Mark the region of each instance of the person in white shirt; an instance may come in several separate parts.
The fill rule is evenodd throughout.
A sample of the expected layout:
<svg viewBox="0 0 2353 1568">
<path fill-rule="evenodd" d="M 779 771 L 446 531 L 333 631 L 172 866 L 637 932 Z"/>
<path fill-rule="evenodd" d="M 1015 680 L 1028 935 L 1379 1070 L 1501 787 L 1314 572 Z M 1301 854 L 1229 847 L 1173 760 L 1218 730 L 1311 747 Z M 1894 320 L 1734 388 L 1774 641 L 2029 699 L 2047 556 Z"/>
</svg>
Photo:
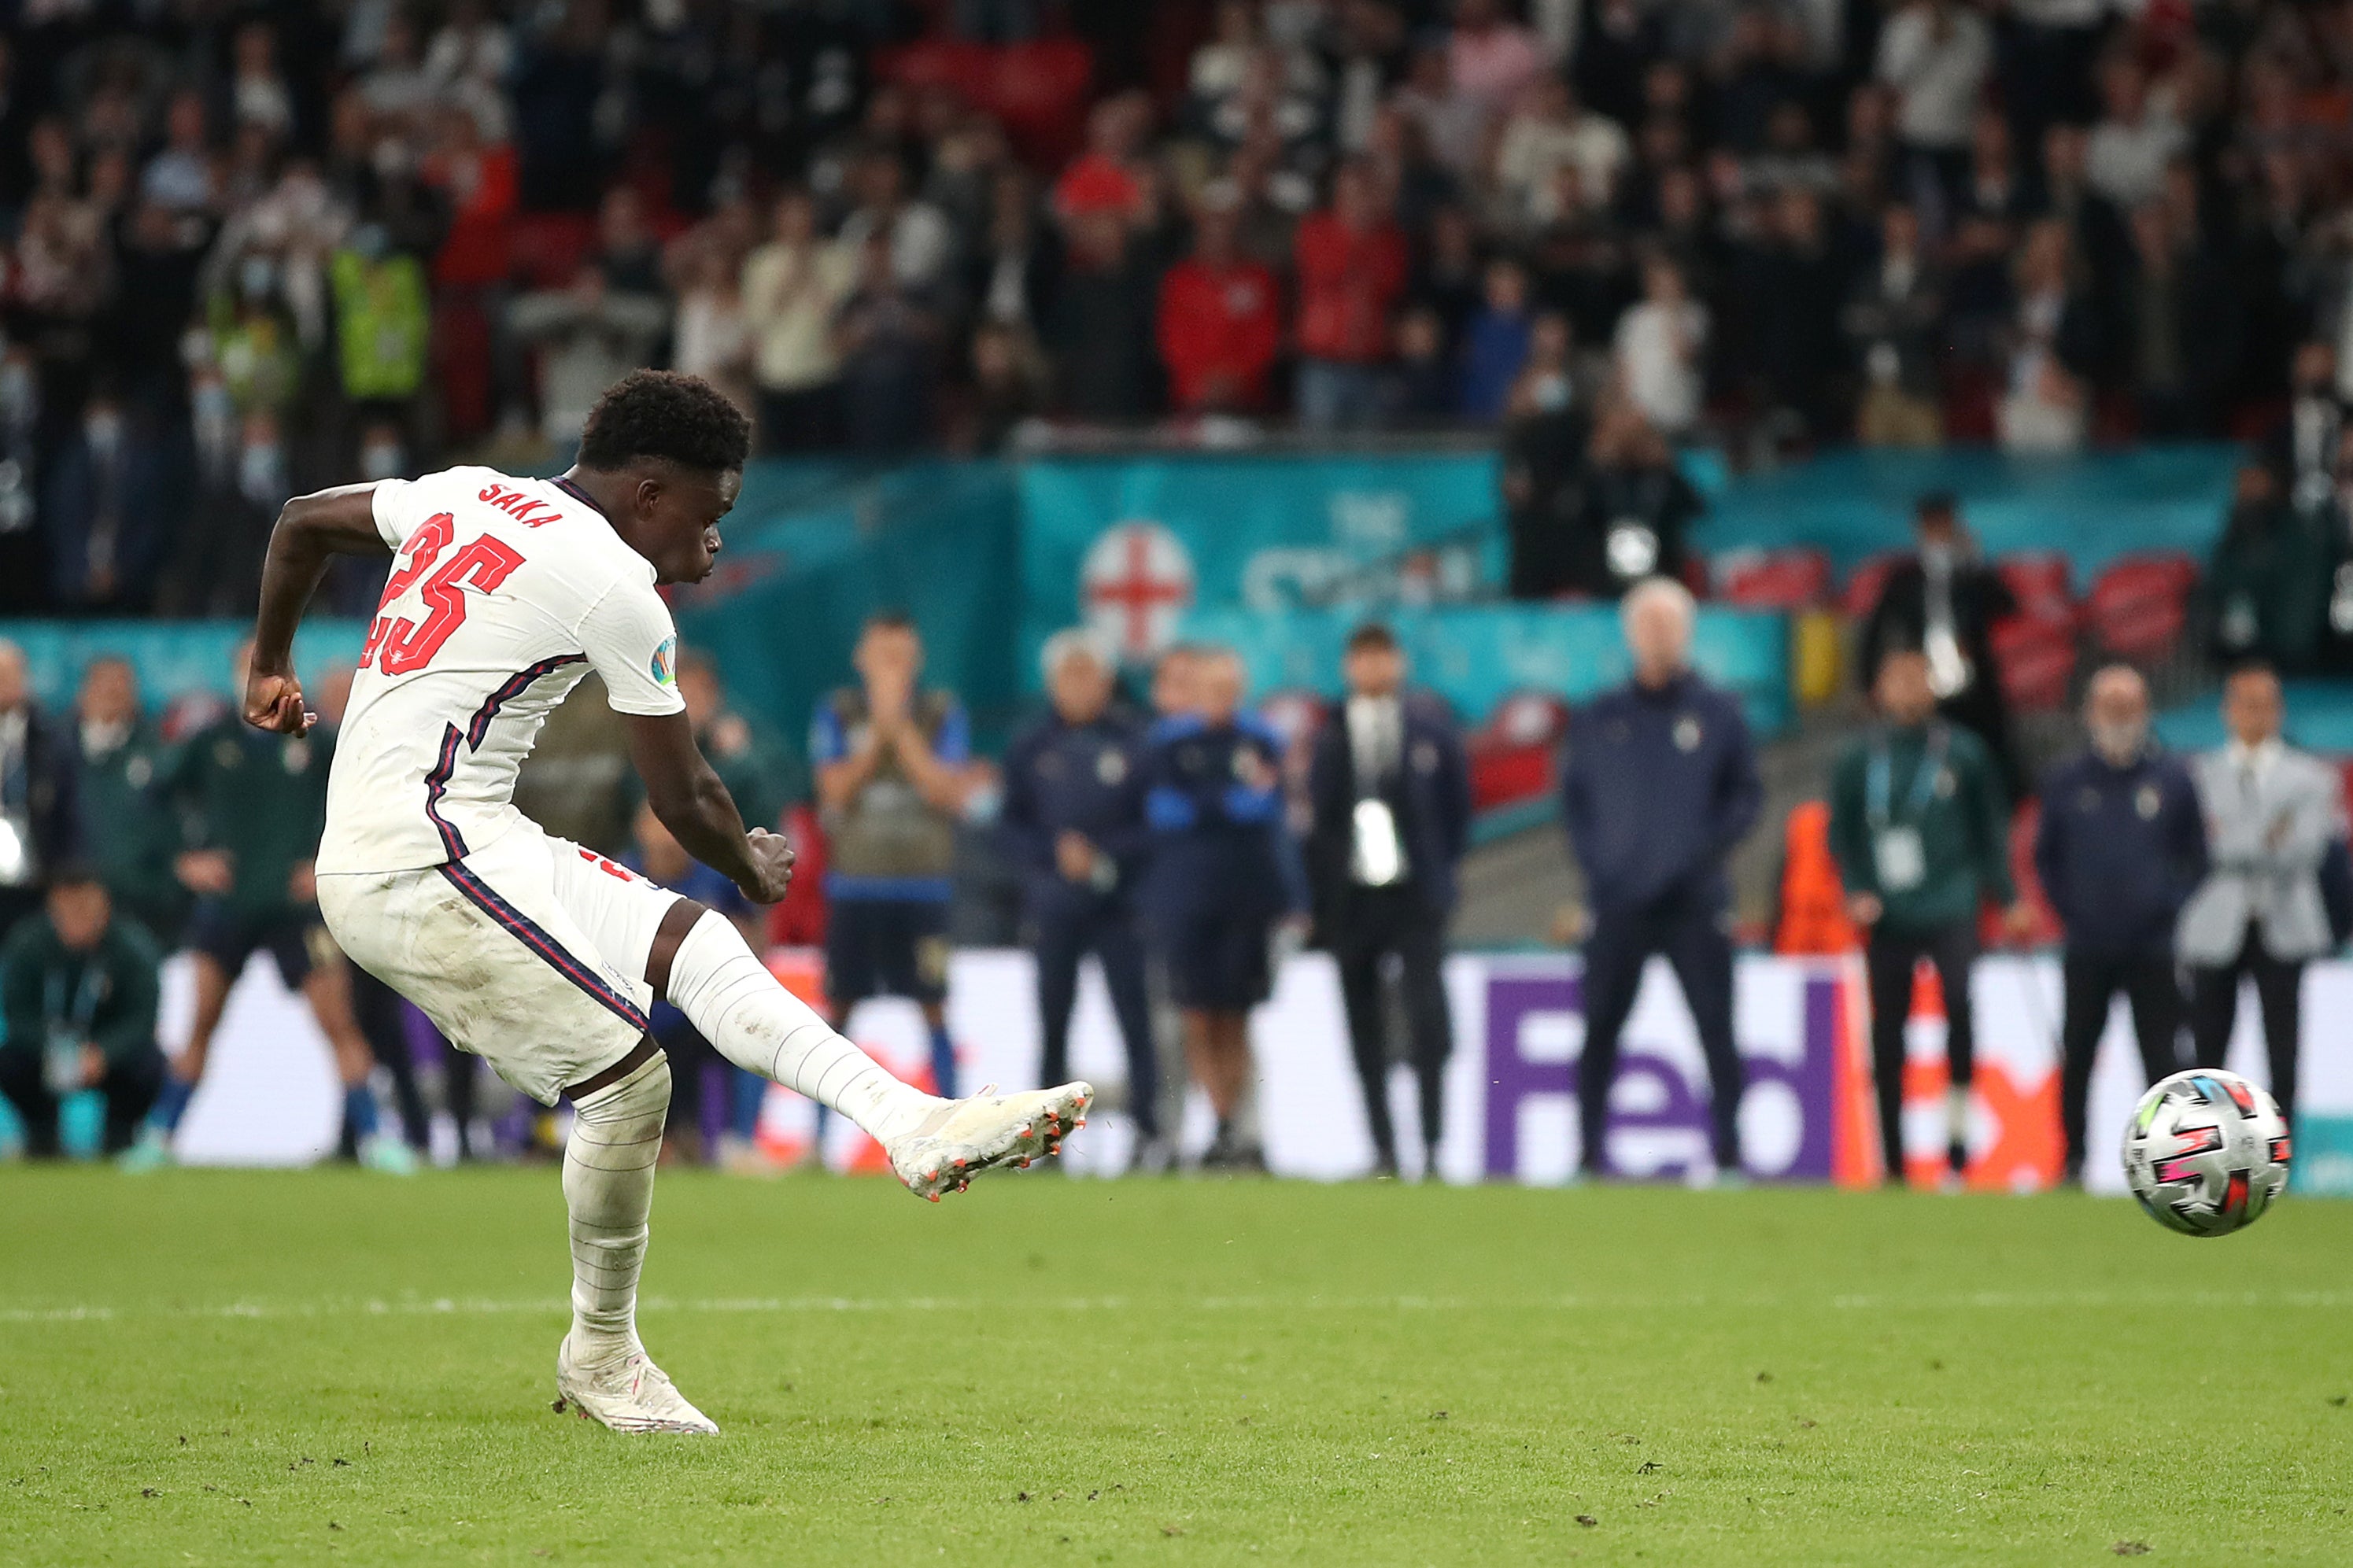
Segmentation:
<svg viewBox="0 0 2353 1568">
<path fill-rule="evenodd" d="M 1522 90 L 1518 108 L 1504 129 L 1496 160 L 1496 179 L 1512 203 L 1511 220 L 1521 223 L 1577 217 L 1580 214 L 1558 211 L 1553 197 L 1556 173 L 1565 165 L 1577 169 L 1584 201 L 1593 208 L 1608 210 L 1620 173 L 1631 157 L 1631 145 L 1622 127 L 1607 116 L 1581 109 L 1559 75 L 1546 72 Z"/>
<path fill-rule="evenodd" d="M 1672 437 L 1687 434 L 1697 423 L 1704 394 L 1704 353 L 1710 331 L 1706 307 L 1691 299 L 1681 269 L 1672 259 L 1655 256 L 1643 265 L 1644 300 L 1626 310 L 1616 328 L 1614 349 L 1616 367 L 1626 395 L 1659 430 Z"/>
<path fill-rule="evenodd" d="M 776 198 L 771 240 L 754 250 L 744 263 L 740 302 L 753 353 L 753 374 L 760 399 L 762 449 L 769 453 L 818 450 L 838 442 L 840 358 L 833 335 L 835 314 L 856 283 L 856 254 L 818 235 L 815 202 L 807 191 L 793 189 Z"/>
<path fill-rule="evenodd" d="M 320 492 L 287 502 L 270 539 L 243 713 L 258 729 L 301 735 L 312 722 L 289 653 L 294 628 L 332 555 L 388 556 L 394 566 L 365 641 L 334 760 L 316 873 L 321 913 L 346 955 L 417 1005 L 452 1043 L 485 1058 L 511 1085 L 547 1105 L 568 1094 L 577 1116 L 563 1171 L 574 1258 L 573 1323 L 557 1353 L 558 1402 L 621 1432 L 715 1433 L 645 1353 L 633 1314 L 670 1076 L 646 1019 L 653 996 L 663 995 L 725 1057 L 839 1111 L 878 1141 L 910 1190 L 933 1199 L 987 1170 L 1051 1152 L 1092 1099 L 1084 1083 L 1019 1095 L 940 1101 L 900 1082 L 780 986 L 725 917 L 541 829 L 513 805 L 513 782 L 547 715 L 592 668 L 624 720 L 649 805 L 681 845 L 761 904 L 784 896 L 794 857 L 781 837 L 744 828 L 734 804 L 699 749 L 675 679 L 676 633 L 657 585 L 705 579 L 719 550 L 718 523 L 740 493 L 749 423 L 709 384 L 670 373 L 636 371 L 613 386 L 589 413 L 575 467 L 554 480 L 519 479 L 478 467 Z"/>
<path fill-rule="evenodd" d="M 1965 173 L 1972 123 L 1993 65 L 1992 32 L 1982 15 L 1962 0 L 1912 0 L 1887 23 L 1880 37 L 1874 74 L 1897 93 L 1896 126 L 1901 142 L 1915 159 L 1926 163 L 1942 189 L 1953 191 Z"/>
<path fill-rule="evenodd" d="M 2283 742 L 2284 700 L 2278 677 L 2268 666 L 2253 663 L 2236 669 L 2225 682 L 2222 712 L 2232 738 L 2224 747 L 2194 759 L 2191 773 L 2207 821 L 2211 870 L 2179 915 L 2175 951 L 2189 973 L 2190 1025 L 2197 1064 L 2224 1066 L 2238 1014 L 2242 982 L 2252 979 L 2260 1006 L 2272 1093 L 2293 1125 L 2301 1036 L 2301 985 L 2306 965 L 2335 946 L 2318 874 L 2331 846 L 2346 837 L 2342 787 L 2335 768 Z"/>
<path fill-rule="evenodd" d="M 2106 113 L 2089 133 L 2085 172 L 2089 185 L 2118 207 L 2128 211 L 2162 195 L 2167 164 L 2189 149 L 2189 135 L 2169 110 L 2154 101 L 2144 68 L 2127 55 L 2107 61 L 2099 79 Z"/>
</svg>

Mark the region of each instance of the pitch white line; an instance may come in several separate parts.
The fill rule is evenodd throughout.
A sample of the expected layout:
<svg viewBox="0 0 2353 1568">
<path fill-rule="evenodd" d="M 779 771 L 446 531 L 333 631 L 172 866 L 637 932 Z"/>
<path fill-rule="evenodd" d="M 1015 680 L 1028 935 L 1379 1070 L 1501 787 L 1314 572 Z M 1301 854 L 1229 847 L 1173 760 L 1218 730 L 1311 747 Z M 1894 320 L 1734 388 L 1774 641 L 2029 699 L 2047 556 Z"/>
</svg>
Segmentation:
<svg viewBox="0 0 2353 1568">
<path fill-rule="evenodd" d="M 1322 1312 L 1601 1311 L 1618 1313 L 1710 1308 L 1765 1311 L 1822 1310 L 1886 1311 L 2105 1310 L 2159 1304 L 2151 1295 L 2108 1291 L 1979 1291 L 1934 1296 L 1844 1294 L 1829 1297 L 1757 1294 L 1631 1298 L 1570 1295 L 1514 1298 L 1438 1298 L 1420 1296 L 1226 1296 L 1151 1300 L 1148 1309 L 1157 1315 L 1170 1310 Z M 458 1298 L 343 1298 L 287 1301 L 245 1300 L 206 1306 L 88 1303 L 0 1308 L 0 1322 L 16 1324 L 105 1322 L 132 1319 L 248 1320 L 268 1321 L 375 1316 L 565 1315 L 570 1309 L 566 1298 L 550 1297 L 508 1300 Z M 982 1313 L 1011 1310 L 1123 1313 L 1140 1303 L 1123 1296 L 1004 1300 L 931 1297 L 653 1298 L 640 1300 L 642 1311 L 763 1315 L 871 1313 Z M 2167 1309 L 2341 1309 L 2353 1306 L 2353 1290 L 2166 1292 L 2160 1303 Z"/>
</svg>

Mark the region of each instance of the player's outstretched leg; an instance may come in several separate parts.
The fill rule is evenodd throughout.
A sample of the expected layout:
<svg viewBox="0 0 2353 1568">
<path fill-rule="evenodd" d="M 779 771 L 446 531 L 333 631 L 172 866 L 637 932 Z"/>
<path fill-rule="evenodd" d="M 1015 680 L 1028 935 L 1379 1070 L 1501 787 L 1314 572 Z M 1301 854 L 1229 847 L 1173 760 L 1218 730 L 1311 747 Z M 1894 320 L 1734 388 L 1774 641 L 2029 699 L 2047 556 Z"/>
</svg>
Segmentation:
<svg viewBox="0 0 2353 1568">
<path fill-rule="evenodd" d="M 992 1168 L 1022 1163 L 1059 1149 L 1060 1139 L 1082 1123 L 1094 1091 L 1082 1081 L 1013 1095 L 983 1094 L 957 1100 L 929 1096 L 894 1078 L 785 988 L 752 953 L 735 926 L 715 912 L 705 912 L 681 940 L 670 971 L 668 998 L 731 1060 L 840 1112 L 883 1145 L 895 1173 L 913 1193 L 934 1200 Z"/>
<path fill-rule="evenodd" d="M 718 1427 L 679 1394 L 667 1375 L 649 1359 L 637 1335 L 633 1310 L 646 1246 L 652 1187 L 672 1085 L 667 1060 L 658 1051 L 623 1079 L 575 1100 L 575 1124 L 565 1149 L 563 1184 L 569 1216 L 574 1273 L 574 1324 L 559 1348 L 556 1411 L 569 1407 L 619 1432 L 716 1434 Z"/>
</svg>

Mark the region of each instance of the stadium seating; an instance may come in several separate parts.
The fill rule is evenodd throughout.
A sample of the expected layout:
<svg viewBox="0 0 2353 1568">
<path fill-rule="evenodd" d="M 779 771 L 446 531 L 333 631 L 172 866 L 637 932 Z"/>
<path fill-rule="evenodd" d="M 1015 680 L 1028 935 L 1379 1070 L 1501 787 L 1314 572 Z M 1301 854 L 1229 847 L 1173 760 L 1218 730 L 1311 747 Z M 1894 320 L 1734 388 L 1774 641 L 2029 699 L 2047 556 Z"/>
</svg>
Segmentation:
<svg viewBox="0 0 2353 1568">
<path fill-rule="evenodd" d="M 1745 608 L 1802 610 L 1823 603 L 1830 598 L 1833 572 L 1828 553 L 1818 549 L 1739 550 L 1713 562 L 1714 597 L 1725 604 Z"/>
<path fill-rule="evenodd" d="M 1557 755 L 1567 729 L 1568 710 L 1565 702 L 1550 693 L 1527 691 L 1506 697 L 1485 723 L 1472 734 L 1468 742 L 1473 809 L 1482 812 L 1545 796 L 1555 787 Z"/>
<path fill-rule="evenodd" d="M 1887 551 L 1868 556 L 1849 574 L 1839 600 L 1841 609 L 1851 617 L 1860 619 L 1869 615 L 1878 603 L 1890 574 L 1907 557 L 1904 552 Z"/>
<path fill-rule="evenodd" d="M 2179 648 L 2188 622 L 2189 599 L 2200 574 L 2196 562 L 2184 553 L 2149 552 L 2125 556 L 2100 573 L 2085 602 L 2085 616 L 2094 645 L 2103 655 L 2143 663 L 2158 662 Z"/>
</svg>

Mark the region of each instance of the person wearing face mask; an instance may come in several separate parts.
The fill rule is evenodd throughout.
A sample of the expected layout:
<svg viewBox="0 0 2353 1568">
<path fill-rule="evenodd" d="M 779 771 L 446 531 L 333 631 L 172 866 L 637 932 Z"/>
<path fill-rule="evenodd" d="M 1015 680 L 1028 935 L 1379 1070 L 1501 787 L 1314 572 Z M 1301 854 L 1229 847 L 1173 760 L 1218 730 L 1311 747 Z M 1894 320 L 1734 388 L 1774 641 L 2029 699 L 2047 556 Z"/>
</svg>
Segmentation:
<svg viewBox="0 0 2353 1568">
<path fill-rule="evenodd" d="M 1866 690 L 1875 688 L 1880 666 L 1894 648 L 1925 652 L 1940 717 L 1970 731 L 1990 752 L 2007 798 L 2022 799 L 2028 783 L 2011 743 L 2007 709 L 1989 638 L 1992 626 L 2018 608 L 2010 591 L 1997 572 L 1980 558 L 1950 494 L 1936 492 L 1922 497 L 1915 505 L 1916 553 L 1894 567 L 1864 626 L 1859 667 Z"/>
<path fill-rule="evenodd" d="M 239 419 L 198 402 L 199 421 L 210 415 L 234 420 L 227 431 L 212 431 L 212 439 L 226 440 L 225 449 L 205 455 L 195 502 L 182 524 L 167 569 L 161 574 L 156 606 L 164 616 L 230 616 L 247 613 L 257 599 L 263 554 L 273 518 L 290 492 L 284 444 L 277 416 L 258 408 Z M 200 401 L 213 384 L 198 384 Z"/>
<path fill-rule="evenodd" d="M 171 870 L 174 828 L 156 787 L 169 757 L 166 743 L 144 713 L 135 672 L 127 658 L 103 654 L 85 666 L 75 706 L 79 743 L 78 806 L 80 821 L 105 825 L 105 832 L 90 835 L 85 855 L 90 868 L 103 881 L 116 909 L 167 943 L 175 940 L 189 901 Z"/>
<path fill-rule="evenodd" d="M 2008 803 L 1988 749 L 1969 731 L 1939 717 L 1930 656 L 1916 648 L 1896 648 L 1883 657 L 1873 693 L 1883 724 L 1849 749 L 1831 775 L 1830 841 L 1855 924 L 1865 929 L 1873 1059 L 1886 1183 L 1898 1186 L 1906 1180 L 1903 1118 L 1909 1018 L 1917 966 L 1925 960 L 1935 967 L 1946 1000 L 1947 1078 L 1947 1188 L 1958 1186 L 1968 1161 L 1968 1090 L 1974 1074 L 1974 1029 L 1970 982 L 1978 950 L 1978 910 L 1988 898 L 2005 907 L 2005 925 L 2013 935 L 2031 930 L 2035 916 L 2016 896 L 2008 863 Z"/>
<path fill-rule="evenodd" d="M 139 610 L 146 606 L 164 532 L 168 486 L 165 455 L 154 436 L 133 422 L 115 396 L 103 391 L 89 400 L 79 430 L 58 449 L 43 479 L 41 518 L 47 539 L 52 592 L 58 605 L 80 609 Z"/>
<path fill-rule="evenodd" d="M 2147 1079 L 2153 1082 L 2179 1069 L 2182 999 L 2174 957 L 2174 929 L 2180 910 L 2205 875 L 2208 857 L 2204 821 L 2188 767 L 2155 746 L 2148 732 L 2149 696 L 2142 676 L 2128 666 L 2112 665 L 2094 674 L 2083 706 L 2089 746 L 2044 774 L 2034 855 L 2037 876 L 2064 930 L 2061 1117 L 2065 1152 L 2064 1180 L 2080 1184 L 2084 1156 L 2087 1091 L 2093 1068 L 2117 994 L 2126 996 Z"/>
</svg>

